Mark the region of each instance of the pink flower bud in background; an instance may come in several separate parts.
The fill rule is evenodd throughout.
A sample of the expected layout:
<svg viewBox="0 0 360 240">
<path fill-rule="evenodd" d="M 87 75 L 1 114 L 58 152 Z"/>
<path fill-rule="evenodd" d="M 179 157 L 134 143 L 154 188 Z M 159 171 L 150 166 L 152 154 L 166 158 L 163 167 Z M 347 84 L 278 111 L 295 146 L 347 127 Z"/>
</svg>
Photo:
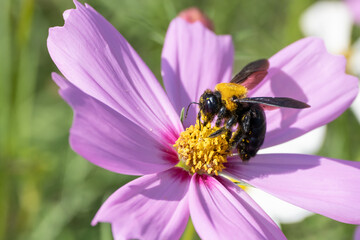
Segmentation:
<svg viewBox="0 0 360 240">
<path fill-rule="evenodd" d="M 207 28 L 213 31 L 214 31 L 214 26 L 212 21 L 199 9 L 195 7 L 190 7 L 192 8 L 188 8 L 180 12 L 178 16 L 190 23 L 195 23 L 193 22 L 199 21 Z"/>
</svg>

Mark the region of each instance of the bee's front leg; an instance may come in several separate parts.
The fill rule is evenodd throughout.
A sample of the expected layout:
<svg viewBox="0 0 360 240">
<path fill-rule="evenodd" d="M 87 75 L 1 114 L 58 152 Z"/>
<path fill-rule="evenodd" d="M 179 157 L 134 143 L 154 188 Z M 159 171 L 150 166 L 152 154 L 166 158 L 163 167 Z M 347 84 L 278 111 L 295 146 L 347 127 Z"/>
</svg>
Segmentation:
<svg viewBox="0 0 360 240">
<path fill-rule="evenodd" d="M 221 128 L 209 135 L 210 139 L 211 138 L 218 136 L 227 131 L 227 132 L 231 132 L 231 127 L 235 124 L 237 123 L 237 117 L 238 116 L 234 115 L 227 121 L 225 126 Z"/>
<path fill-rule="evenodd" d="M 215 123 L 218 128 L 220 126 L 222 121 L 225 117 L 227 114 L 227 110 L 225 106 L 222 106 L 219 111 L 216 121 L 216 123 Z"/>
</svg>

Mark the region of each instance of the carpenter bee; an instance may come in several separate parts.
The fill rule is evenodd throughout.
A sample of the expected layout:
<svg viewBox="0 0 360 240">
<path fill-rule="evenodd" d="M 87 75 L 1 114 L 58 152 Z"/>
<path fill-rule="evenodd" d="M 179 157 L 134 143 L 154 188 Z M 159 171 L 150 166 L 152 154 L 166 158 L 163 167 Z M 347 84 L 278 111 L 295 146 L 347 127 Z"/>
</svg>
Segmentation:
<svg viewBox="0 0 360 240">
<path fill-rule="evenodd" d="M 267 59 L 261 59 L 250 63 L 243 68 L 229 83 L 220 83 L 216 85 L 214 91 L 206 90 L 201 96 L 198 104 L 200 109 L 198 113 L 198 118 L 201 128 L 201 118 L 205 125 L 216 117 L 215 125 L 221 128 L 210 135 L 210 138 L 215 137 L 221 134 L 226 133 L 232 148 L 236 148 L 242 161 L 246 161 L 255 156 L 263 143 L 266 131 L 266 118 L 264 110 L 270 110 L 282 107 L 299 109 L 311 107 L 308 104 L 291 98 L 281 97 L 257 97 L 247 98 L 247 91 L 252 89 L 264 79 L 267 74 L 269 63 Z"/>
</svg>

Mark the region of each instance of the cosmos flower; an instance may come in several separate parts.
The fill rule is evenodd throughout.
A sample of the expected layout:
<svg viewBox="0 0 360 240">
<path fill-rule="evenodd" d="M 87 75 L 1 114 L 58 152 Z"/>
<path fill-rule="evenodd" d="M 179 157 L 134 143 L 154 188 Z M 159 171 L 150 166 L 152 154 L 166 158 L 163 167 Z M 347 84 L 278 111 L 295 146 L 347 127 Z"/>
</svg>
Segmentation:
<svg viewBox="0 0 360 240">
<path fill-rule="evenodd" d="M 345 223 L 360 224 L 360 192 L 358 187 L 360 182 L 360 163 L 309 155 L 291 154 L 259 154 L 247 162 L 242 162 L 237 155 L 229 156 L 217 173 L 215 159 L 209 155 L 213 169 L 208 173 L 177 166 L 185 164 L 183 157 L 187 149 L 174 148 L 175 142 L 194 147 L 189 131 L 193 129 L 194 136 L 210 129 L 205 126 L 196 132 L 198 128 L 192 126 L 195 122 L 196 110 L 192 108 L 184 124 L 189 129 L 185 131 L 179 115 L 183 107 L 198 99 L 205 89 L 213 89 L 218 82 L 230 82 L 234 51 L 230 36 L 217 36 L 198 22 L 191 24 L 178 17 L 172 21 L 167 32 L 162 55 L 162 72 L 166 93 L 148 68 L 130 45 L 114 27 L 92 8 L 75 1 L 76 9 L 67 10 L 64 14 L 65 23 L 63 27 L 54 27 L 49 30 L 48 47 L 50 55 L 64 77 L 55 73 L 51 76 L 60 88 L 60 94 L 72 107 L 75 115 L 70 133 L 70 144 L 74 151 L 98 166 L 117 173 L 142 176 L 114 192 L 102 206 L 92 221 L 93 226 L 99 222 L 111 222 L 114 239 L 176 239 L 180 237 L 190 216 L 198 234 L 204 239 L 285 239 L 284 235 L 277 226 L 253 200 L 239 187 L 226 178 L 230 177 L 254 186 L 290 203 Z M 312 107 L 301 111 L 294 109 L 280 109 L 267 112 L 267 132 L 263 147 L 268 147 L 288 141 L 335 119 L 350 105 L 358 92 L 357 79 L 344 73 L 346 59 L 328 54 L 322 41 L 315 38 L 306 38 L 292 44 L 270 58 L 270 67 L 268 75 L 258 86 L 249 92 L 249 96 L 288 96 L 308 103 Z M 224 148 L 226 144 L 219 135 L 217 144 L 207 138 L 203 152 L 215 147 Z M 196 159 L 201 162 L 202 157 Z"/>
</svg>

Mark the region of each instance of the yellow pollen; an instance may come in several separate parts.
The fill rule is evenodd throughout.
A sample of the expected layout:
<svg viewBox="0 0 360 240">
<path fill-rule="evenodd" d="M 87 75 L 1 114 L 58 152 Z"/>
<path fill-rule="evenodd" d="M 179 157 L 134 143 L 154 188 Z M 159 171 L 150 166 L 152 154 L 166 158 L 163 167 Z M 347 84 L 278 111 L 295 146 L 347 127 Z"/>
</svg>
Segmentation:
<svg viewBox="0 0 360 240">
<path fill-rule="evenodd" d="M 227 156 L 231 155 L 230 145 L 225 133 L 210 139 L 208 136 L 219 129 L 219 127 L 211 127 L 210 122 L 205 126 L 201 124 L 201 131 L 198 122 L 194 125 L 192 125 L 183 132 L 181 133 L 179 138 L 174 145 L 174 146 L 178 153 L 180 160 L 180 165 L 182 164 L 184 168 L 194 174 L 195 172 L 201 174 L 218 175 L 225 167 L 223 164 L 227 162 Z"/>
</svg>

